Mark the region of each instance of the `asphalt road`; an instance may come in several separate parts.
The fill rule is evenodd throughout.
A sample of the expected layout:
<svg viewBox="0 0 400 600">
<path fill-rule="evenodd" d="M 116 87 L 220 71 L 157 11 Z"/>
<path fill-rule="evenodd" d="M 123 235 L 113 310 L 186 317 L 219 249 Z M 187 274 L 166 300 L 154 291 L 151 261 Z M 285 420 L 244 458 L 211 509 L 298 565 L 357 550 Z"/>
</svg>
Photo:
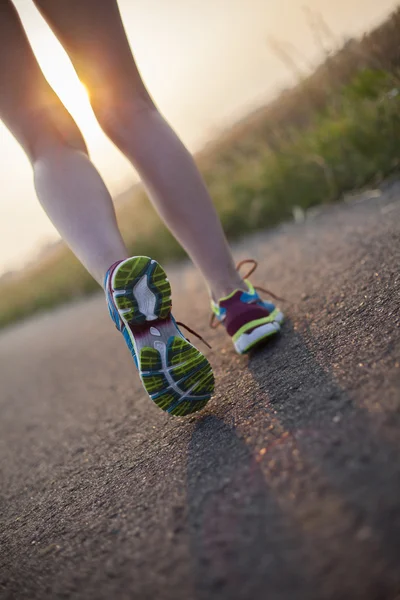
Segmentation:
<svg viewBox="0 0 400 600">
<path fill-rule="evenodd" d="M 213 345 L 213 351 L 205 350 L 215 369 L 218 393 L 201 414 L 185 419 L 170 418 L 149 401 L 142 390 L 125 345 L 108 317 L 103 297 L 99 295 L 3 331 L 0 336 L 0 599 L 186 600 L 396 600 L 400 594 L 400 183 L 384 184 L 381 195 L 368 193 L 310 216 L 304 223 L 289 224 L 243 241 L 235 250 L 238 258 L 253 256 L 261 262 L 254 280 L 290 300 L 285 307 L 288 318 L 281 336 L 251 358 L 236 356 L 223 330 L 207 331 L 208 301 L 201 281 L 191 265 L 167 269 L 173 285 L 175 317 L 200 331 Z"/>
</svg>

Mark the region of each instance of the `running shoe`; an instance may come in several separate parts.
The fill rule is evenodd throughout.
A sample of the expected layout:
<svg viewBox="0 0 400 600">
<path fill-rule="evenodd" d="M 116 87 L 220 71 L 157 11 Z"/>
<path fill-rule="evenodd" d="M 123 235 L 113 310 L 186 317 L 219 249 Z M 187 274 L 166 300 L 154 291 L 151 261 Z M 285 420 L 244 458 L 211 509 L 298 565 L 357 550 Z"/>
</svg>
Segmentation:
<svg viewBox="0 0 400 600">
<path fill-rule="evenodd" d="M 171 290 L 169 281 L 164 270 L 156 261 L 144 256 L 136 256 L 116 263 L 110 267 L 105 278 L 105 290 L 109 313 L 117 328 L 122 334 L 134 360 L 144 387 L 150 397 L 159 408 L 175 416 L 183 416 L 199 411 L 206 405 L 212 394 L 214 387 L 214 377 L 208 360 L 184 337 L 177 325 L 183 326 L 201 339 L 195 332 L 184 325 L 176 322 L 171 313 Z"/>
<path fill-rule="evenodd" d="M 227 333 L 231 336 L 236 352 L 243 355 L 255 347 L 264 343 L 272 336 L 280 331 L 280 326 L 284 319 L 284 315 L 273 303 L 264 301 L 258 294 L 257 290 L 263 291 L 277 300 L 283 300 L 265 289 L 258 287 L 254 287 L 248 279 L 257 267 L 257 262 L 251 259 L 240 261 L 237 267 L 238 271 L 245 263 L 251 263 L 252 267 L 244 278 L 248 291 L 236 290 L 217 302 L 211 301 L 212 314 L 210 326 L 214 328 L 221 324 L 225 326 Z"/>
</svg>

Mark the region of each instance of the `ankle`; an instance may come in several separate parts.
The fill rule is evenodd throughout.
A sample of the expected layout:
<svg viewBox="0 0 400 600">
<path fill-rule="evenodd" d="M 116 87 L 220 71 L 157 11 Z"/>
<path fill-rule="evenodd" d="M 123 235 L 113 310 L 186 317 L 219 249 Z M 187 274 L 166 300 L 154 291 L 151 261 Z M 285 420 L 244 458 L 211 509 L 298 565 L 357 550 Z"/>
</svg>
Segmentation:
<svg viewBox="0 0 400 600">
<path fill-rule="evenodd" d="M 210 286 L 210 296 L 214 302 L 218 302 L 222 298 L 228 296 L 237 290 L 247 291 L 248 289 L 246 284 L 241 277 L 237 273 L 237 276 L 225 281 L 226 280 L 221 280 L 214 282 L 212 286 Z"/>
</svg>

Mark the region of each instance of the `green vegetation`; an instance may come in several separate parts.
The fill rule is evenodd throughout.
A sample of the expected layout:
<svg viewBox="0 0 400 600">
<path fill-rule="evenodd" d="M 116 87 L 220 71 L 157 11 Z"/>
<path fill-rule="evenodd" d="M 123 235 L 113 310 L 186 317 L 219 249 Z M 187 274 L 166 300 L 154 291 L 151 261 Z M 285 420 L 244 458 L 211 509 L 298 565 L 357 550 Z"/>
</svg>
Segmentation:
<svg viewBox="0 0 400 600">
<path fill-rule="evenodd" d="M 306 130 L 290 129 L 280 133 L 280 139 L 274 150 L 266 146 L 255 133 L 248 154 L 237 149 L 235 153 L 223 155 L 214 168 L 204 172 L 207 182 L 218 207 L 228 235 L 235 237 L 253 229 L 269 227 L 284 219 L 290 218 L 295 205 L 305 209 L 320 203 L 336 200 L 345 192 L 381 178 L 399 167 L 400 147 L 400 97 L 390 78 L 379 72 L 366 71 L 359 74 L 340 94 L 340 98 L 314 117 Z M 364 83 L 375 77 L 380 89 L 374 88 L 374 94 L 359 95 Z"/>
<path fill-rule="evenodd" d="M 315 74 L 276 101 L 234 128 L 198 155 L 198 164 L 204 176 L 229 238 L 234 239 L 248 232 L 273 226 L 279 222 L 291 218 L 295 206 L 305 209 L 318 204 L 338 200 L 343 193 L 377 181 L 400 169 L 400 81 L 396 63 L 377 68 L 375 55 L 371 61 L 356 62 L 352 71 L 338 80 L 338 69 L 334 69 L 333 81 L 327 78 L 327 69 L 332 68 L 332 59 L 326 60 L 319 76 L 325 85 L 323 102 L 320 88 L 315 86 Z M 33 313 L 92 292 L 98 287 L 69 251 L 62 246 L 47 259 L 0 284 L 0 327 Z M 132 253 L 149 255 L 163 262 L 181 257 L 185 254 L 162 224 L 141 191 L 134 199 L 119 210 L 118 217 L 123 233 Z M 397 48 L 400 17 L 400 10 L 388 22 L 395 31 L 393 38 Z M 271 118 L 275 114 L 278 109 L 280 118 Z M 297 96 L 295 113 L 293 99 Z M 340 50 L 341 61 L 345 51 Z M 387 44 L 387 31 L 384 37 Z"/>
</svg>

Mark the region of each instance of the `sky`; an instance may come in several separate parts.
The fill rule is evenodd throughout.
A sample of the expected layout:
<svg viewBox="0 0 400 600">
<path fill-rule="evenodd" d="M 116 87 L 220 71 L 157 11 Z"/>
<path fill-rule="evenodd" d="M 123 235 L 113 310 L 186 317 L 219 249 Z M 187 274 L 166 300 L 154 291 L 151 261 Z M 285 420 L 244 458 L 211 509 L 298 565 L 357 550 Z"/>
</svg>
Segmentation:
<svg viewBox="0 0 400 600">
<path fill-rule="evenodd" d="M 370 29 L 399 4 L 397 0 L 251 0 L 118 0 L 126 31 L 138 65 L 146 84 L 161 110 L 191 151 L 195 151 L 225 127 L 263 103 L 291 82 L 291 75 L 269 48 L 267 42 L 270 37 L 292 44 L 299 56 L 316 63 L 321 54 L 305 17 L 305 6 L 321 14 L 333 33 L 337 42 Z M 86 139 L 93 160 L 114 195 L 128 187 L 137 177 L 127 161 L 105 137 L 96 123 L 84 88 L 78 79 L 65 53 L 30 0 L 14 0 L 36 55 L 45 75 L 76 120 Z M 31 168 L 23 152 L 4 125 L 0 123 L 0 273 L 19 267 L 33 259 L 44 245 L 59 237 L 37 201 L 33 186 Z"/>
</svg>

